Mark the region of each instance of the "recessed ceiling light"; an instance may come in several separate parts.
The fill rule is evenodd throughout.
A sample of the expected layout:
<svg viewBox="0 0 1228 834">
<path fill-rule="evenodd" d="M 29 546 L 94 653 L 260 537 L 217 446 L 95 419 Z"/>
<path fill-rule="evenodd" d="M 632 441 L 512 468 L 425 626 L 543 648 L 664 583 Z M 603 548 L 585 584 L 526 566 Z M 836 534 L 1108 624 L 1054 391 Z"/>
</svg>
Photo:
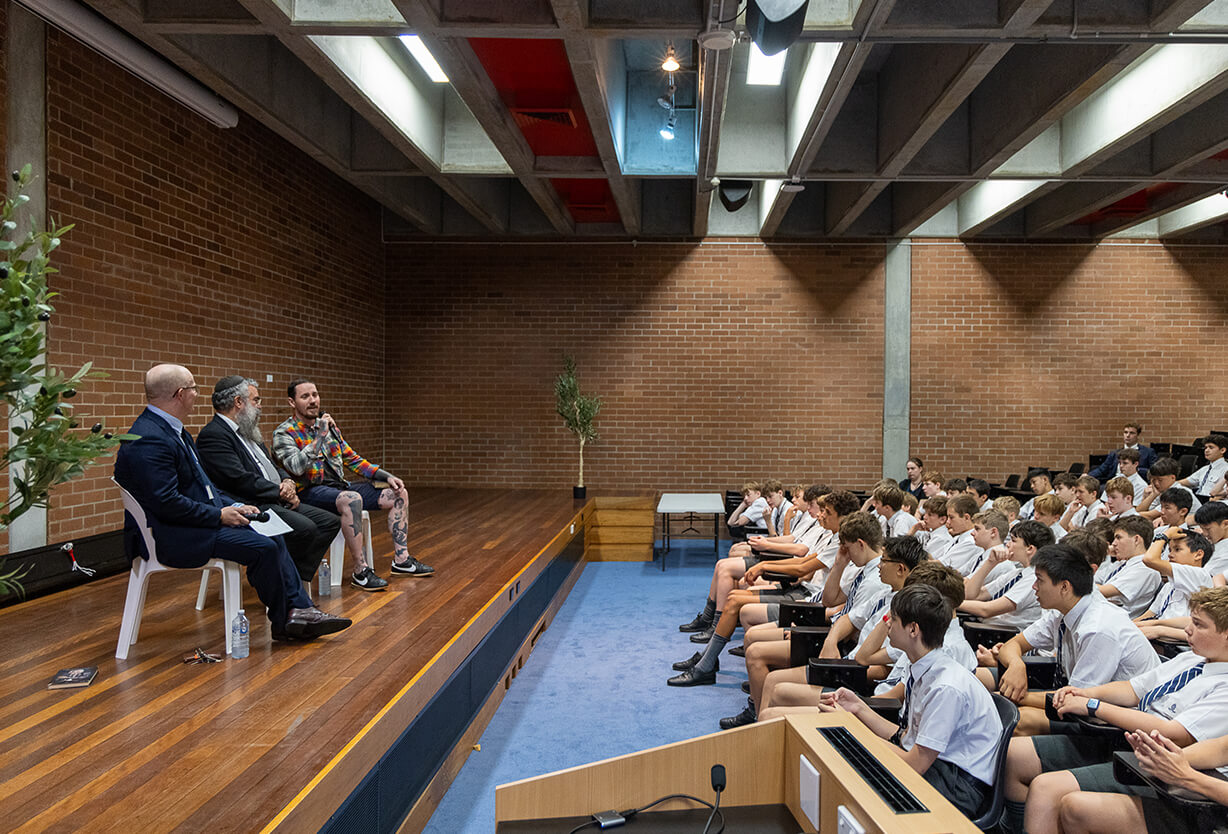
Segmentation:
<svg viewBox="0 0 1228 834">
<path fill-rule="evenodd" d="M 747 85 L 778 86 L 781 82 L 788 50 L 784 50 L 772 56 L 765 56 L 756 43 L 751 42 L 746 79 Z"/>
<path fill-rule="evenodd" d="M 448 83 L 449 79 L 427 47 L 417 35 L 401 35 L 397 37 L 433 82 L 438 83 Z"/>
</svg>

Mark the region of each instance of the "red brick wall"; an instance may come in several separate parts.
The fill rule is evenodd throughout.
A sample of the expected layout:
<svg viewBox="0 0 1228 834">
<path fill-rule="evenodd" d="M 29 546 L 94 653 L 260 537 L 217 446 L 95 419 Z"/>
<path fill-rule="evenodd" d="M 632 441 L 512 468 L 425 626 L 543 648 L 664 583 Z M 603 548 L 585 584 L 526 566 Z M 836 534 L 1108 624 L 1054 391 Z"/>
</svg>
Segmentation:
<svg viewBox="0 0 1228 834">
<path fill-rule="evenodd" d="M 586 484 L 597 488 L 710 489 L 766 476 L 860 484 L 874 478 L 881 462 L 883 246 L 635 245 L 629 244 L 551 245 L 388 245 L 388 309 L 388 390 L 389 461 L 415 484 L 564 486 L 575 483 L 576 447 L 554 411 L 553 382 L 565 351 L 576 356 L 582 389 L 606 400 L 598 421 L 601 441 L 585 450 Z M 764 395 L 783 383 L 794 393 L 786 399 Z"/>
<path fill-rule="evenodd" d="M 1144 441 L 1187 442 L 1225 424 L 1223 382 L 1207 369 L 1221 363 L 1212 346 L 1223 342 L 1228 318 L 1228 248 L 1221 246 L 1160 245 L 1110 242 L 1097 247 L 1064 245 L 972 245 L 934 242 L 914 244 L 912 265 L 913 313 L 911 434 L 913 453 L 950 476 L 980 473 L 996 481 L 1031 464 L 1063 469 L 1093 452 L 1102 453 L 1119 443 L 1122 424 L 1132 418 L 1144 424 Z"/>
<path fill-rule="evenodd" d="M 268 434 L 285 415 L 284 385 L 299 371 L 315 377 L 328 406 L 357 450 L 377 460 L 382 453 L 383 273 L 378 206 L 245 115 L 235 129 L 222 131 L 56 30 L 48 28 L 48 199 L 50 212 L 60 224 L 76 224 L 53 262 L 62 272 L 53 278 L 57 311 L 49 329 L 49 361 L 70 370 L 91 359 L 110 378 L 86 386 L 75 401 L 85 426 L 101 417 L 108 427 L 127 428 L 143 406 L 142 373 L 158 361 L 176 361 L 191 367 L 202 390 L 191 429 L 211 418 L 208 395 L 219 376 L 240 371 L 263 382 L 269 372 L 275 380 L 262 388 Z M 51 541 L 112 529 L 123 524 L 109 459 L 54 494 L 49 533 Z"/>
</svg>

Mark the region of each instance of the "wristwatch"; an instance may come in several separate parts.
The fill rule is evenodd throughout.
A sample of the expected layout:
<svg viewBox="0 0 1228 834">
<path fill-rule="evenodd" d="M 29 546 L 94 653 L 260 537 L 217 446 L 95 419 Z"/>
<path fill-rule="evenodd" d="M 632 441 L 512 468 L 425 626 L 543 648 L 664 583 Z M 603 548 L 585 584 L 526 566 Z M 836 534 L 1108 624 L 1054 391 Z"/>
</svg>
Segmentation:
<svg viewBox="0 0 1228 834">
<path fill-rule="evenodd" d="M 1168 536 L 1164 533 L 1158 533 L 1153 537 L 1155 540 L 1159 540 L 1167 542 L 1169 540 Z"/>
<path fill-rule="evenodd" d="M 1090 698 L 1087 703 L 1087 710 L 1089 717 L 1096 717 L 1096 712 L 1101 704 L 1100 700 L 1096 698 Z"/>
</svg>

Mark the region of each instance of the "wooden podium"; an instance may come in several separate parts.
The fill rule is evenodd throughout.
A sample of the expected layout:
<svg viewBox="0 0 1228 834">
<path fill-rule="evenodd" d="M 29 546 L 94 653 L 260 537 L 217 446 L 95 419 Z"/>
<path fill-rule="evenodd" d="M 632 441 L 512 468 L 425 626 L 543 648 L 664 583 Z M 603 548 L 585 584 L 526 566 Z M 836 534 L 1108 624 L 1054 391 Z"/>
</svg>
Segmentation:
<svg viewBox="0 0 1228 834">
<path fill-rule="evenodd" d="M 546 833 L 561 828 L 562 834 L 596 811 L 637 808 L 670 793 L 686 793 L 711 801 L 714 795 L 710 780 L 710 766 L 720 763 L 727 769 L 727 787 L 721 798 L 722 810 L 742 806 L 786 806 L 796 824 L 787 830 L 836 834 L 838 809 L 844 808 L 868 834 L 922 834 L 977 833 L 971 822 L 893 752 L 888 744 L 847 713 L 793 715 L 498 786 L 496 790 L 496 822 L 510 831 L 516 821 L 535 820 L 534 830 Z M 845 727 L 925 809 L 898 814 L 819 731 L 828 727 Z M 695 808 L 695 803 L 672 799 L 652 810 Z M 647 814 L 627 822 L 628 834 L 646 830 Z M 817 771 L 817 798 L 814 789 L 814 777 L 803 776 L 803 758 Z M 802 805 L 817 807 L 817 828 Z M 550 820 L 559 818 L 559 826 L 551 826 Z"/>
</svg>

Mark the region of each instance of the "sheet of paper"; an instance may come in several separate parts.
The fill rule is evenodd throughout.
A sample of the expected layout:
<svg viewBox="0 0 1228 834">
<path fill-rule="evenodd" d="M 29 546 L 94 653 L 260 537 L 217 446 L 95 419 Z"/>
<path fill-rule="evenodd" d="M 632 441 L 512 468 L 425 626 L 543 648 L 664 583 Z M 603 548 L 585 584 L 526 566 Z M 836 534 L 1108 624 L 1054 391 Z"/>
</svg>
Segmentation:
<svg viewBox="0 0 1228 834">
<path fill-rule="evenodd" d="M 284 534 L 292 531 L 291 527 L 275 513 L 269 512 L 269 520 L 264 522 L 252 520 L 250 527 L 252 530 L 268 537 Z"/>
</svg>

